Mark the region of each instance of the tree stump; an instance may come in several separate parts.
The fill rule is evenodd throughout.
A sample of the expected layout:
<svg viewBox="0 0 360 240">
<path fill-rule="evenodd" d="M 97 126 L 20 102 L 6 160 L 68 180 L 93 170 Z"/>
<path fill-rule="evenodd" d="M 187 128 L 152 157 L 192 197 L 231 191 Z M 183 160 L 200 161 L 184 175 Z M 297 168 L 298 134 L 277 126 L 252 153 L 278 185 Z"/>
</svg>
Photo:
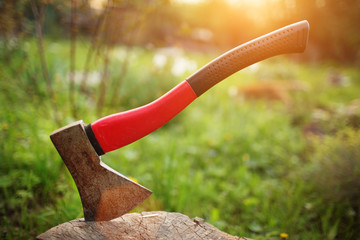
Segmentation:
<svg viewBox="0 0 360 240">
<path fill-rule="evenodd" d="M 188 239 L 213 239 L 236 240 L 246 240 L 246 238 L 233 236 L 219 230 L 210 224 L 206 223 L 203 219 L 197 217 L 191 220 L 188 216 L 178 213 L 172 213 L 161 211 L 153 212 L 130 213 L 109 221 L 85 221 L 83 218 L 70 221 L 59 225 L 37 236 L 38 240 L 47 239 L 77 239 L 81 240 L 86 239 L 102 239 L 106 240 L 121 239 Z"/>
</svg>

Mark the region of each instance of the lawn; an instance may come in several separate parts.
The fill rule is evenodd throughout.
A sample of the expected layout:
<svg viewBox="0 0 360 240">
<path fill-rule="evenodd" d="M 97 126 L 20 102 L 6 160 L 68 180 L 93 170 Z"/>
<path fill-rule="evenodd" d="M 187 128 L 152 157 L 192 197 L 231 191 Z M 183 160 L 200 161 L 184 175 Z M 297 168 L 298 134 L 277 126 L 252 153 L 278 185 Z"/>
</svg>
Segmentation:
<svg viewBox="0 0 360 240">
<path fill-rule="evenodd" d="M 181 212 L 191 217 L 199 216 L 229 234 L 258 239 L 281 239 L 280 234 L 286 233 L 289 239 L 356 239 L 360 237 L 359 191 L 360 173 L 360 73 L 355 66 L 344 66 L 332 63 L 305 63 L 289 57 L 280 56 L 256 64 L 235 74 L 211 89 L 163 127 L 138 141 L 101 157 L 104 162 L 121 173 L 132 178 L 153 191 L 153 195 L 134 211 L 160 210 Z M 60 127 L 54 119 L 56 113 L 62 126 L 80 119 L 90 123 L 105 115 L 134 108 L 153 101 L 215 57 L 216 53 L 198 53 L 176 48 L 163 49 L 132 47 L 113 47 L 106 66 L 100 53 L 90 64 L 87 85 L 82 89 L 85 58 L 89 44 L 82 39 L 77 44 L 73 94 L 70 98 L 69 67 L 69 41 L 45 40 L 46 58 L 54 92 L 52 97 L 42 74 L 42 67 L 38 58 L 35 39 L 28 39 L 18 44 L 15 49 L 2 46 L 0 66 L 0 219 L 1 239 L 29 239 L 60 223 L 82 217 L 82 207 L 75 184 L 48 137 L 52 131 Z M 57 105 L 57 111 L 53 108 L 51 97 Z M 109 74 L 103 78 L 105 66 Z"/>
</svg>

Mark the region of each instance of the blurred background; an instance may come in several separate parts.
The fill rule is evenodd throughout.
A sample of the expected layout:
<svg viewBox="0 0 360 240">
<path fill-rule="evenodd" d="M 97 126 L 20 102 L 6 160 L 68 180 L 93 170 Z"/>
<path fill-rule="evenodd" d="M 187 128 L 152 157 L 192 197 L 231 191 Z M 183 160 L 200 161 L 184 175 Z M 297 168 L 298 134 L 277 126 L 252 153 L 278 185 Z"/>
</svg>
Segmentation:
<svg viewBox="0 0 360 240">
<path fill-rule="evenodd" d="M 160 210 L 181 212 L 191 217 L 199 216 L 222 230 L 234 235 L 258 239 L 359 239 L 360 223 L 359 204 L 360 200 L 360 0 L 354 0 L 149 0 L 73 0 L 69 1 L 49 0 L 0 0 L 0 239 L 29 239 L 58 224 L 83 216 L 80 198 L 70 175 L 49 139 L 50 133 L 56 129 L 80 119 L 88 123 L 109 114 L 134 108 L 153 101 L 217 56 L 234 47 L 276 29 L 301 20 L 308 20 L 310 27 L 309 43 L 305 53 L 274 57 L 251 66 L 233 75 L 210 90 L 162 128 L 135 143 L 105 155 L 102 159 L 105 163 L 153 191 L 153 195 L 134 211 Z"/>
</svg>

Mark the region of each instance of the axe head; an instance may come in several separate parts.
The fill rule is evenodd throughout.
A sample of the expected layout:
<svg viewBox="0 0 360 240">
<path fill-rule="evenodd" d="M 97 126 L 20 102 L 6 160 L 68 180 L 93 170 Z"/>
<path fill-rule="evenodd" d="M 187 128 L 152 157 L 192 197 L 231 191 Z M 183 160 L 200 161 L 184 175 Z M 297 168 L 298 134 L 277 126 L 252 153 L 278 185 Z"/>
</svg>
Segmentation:
<svg viewBox="0 0 360 240">
<path fill-rule="evenodd" d="M 84 130 L 85 125 L 83 121 L 78 121 L 53 132 L 50 137 L 52 141 L 67 167 L 75 182 L 79 192 L 83 207 L 85 221 L 104 221 L 116 218 L 128 212 L 144 201 L 152 192 L 126 177 L 120 174 L 103 163 L 91 144 Z"/>
</svg>

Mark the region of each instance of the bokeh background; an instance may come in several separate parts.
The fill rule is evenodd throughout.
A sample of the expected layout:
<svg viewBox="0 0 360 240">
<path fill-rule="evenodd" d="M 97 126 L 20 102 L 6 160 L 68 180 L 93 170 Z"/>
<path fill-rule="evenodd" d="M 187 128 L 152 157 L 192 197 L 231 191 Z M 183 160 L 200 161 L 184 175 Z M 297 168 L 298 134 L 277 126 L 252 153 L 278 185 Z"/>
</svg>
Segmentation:
<svg viewBox="0 0 360 240">
<path fill-rule="evenodd" d="M 180 212 L 192 217 L 198 216 L 222 230 L 234 235 L 258 239 L 360 239 L 360 96 L 360 0 L 163 0 L 73 0 L 69 1 L 49 0 L 1 0 L 0 8 L 0 239 L 29 239 L 58 224 L 83 216 L 81 203 L 73 180 L 49 139 L 50 133 L 60 127 L 80 119 L 90 123 L 103 116 L 137 107 L 153 101 L 208 62 L 229 49 L 276 29 L 301 20 L 308 20 L 310 27 L 309 43 L 305 53 L 274 57 L 251 66 L 233 75 L 210 90 L 162 128 L 135 143 L 103 156 L 104 162 L 123 174 L 132 178 L 153 191 L 153 195 L 134 211 L 148 211 L 159 210 Z"/>
</svg>

